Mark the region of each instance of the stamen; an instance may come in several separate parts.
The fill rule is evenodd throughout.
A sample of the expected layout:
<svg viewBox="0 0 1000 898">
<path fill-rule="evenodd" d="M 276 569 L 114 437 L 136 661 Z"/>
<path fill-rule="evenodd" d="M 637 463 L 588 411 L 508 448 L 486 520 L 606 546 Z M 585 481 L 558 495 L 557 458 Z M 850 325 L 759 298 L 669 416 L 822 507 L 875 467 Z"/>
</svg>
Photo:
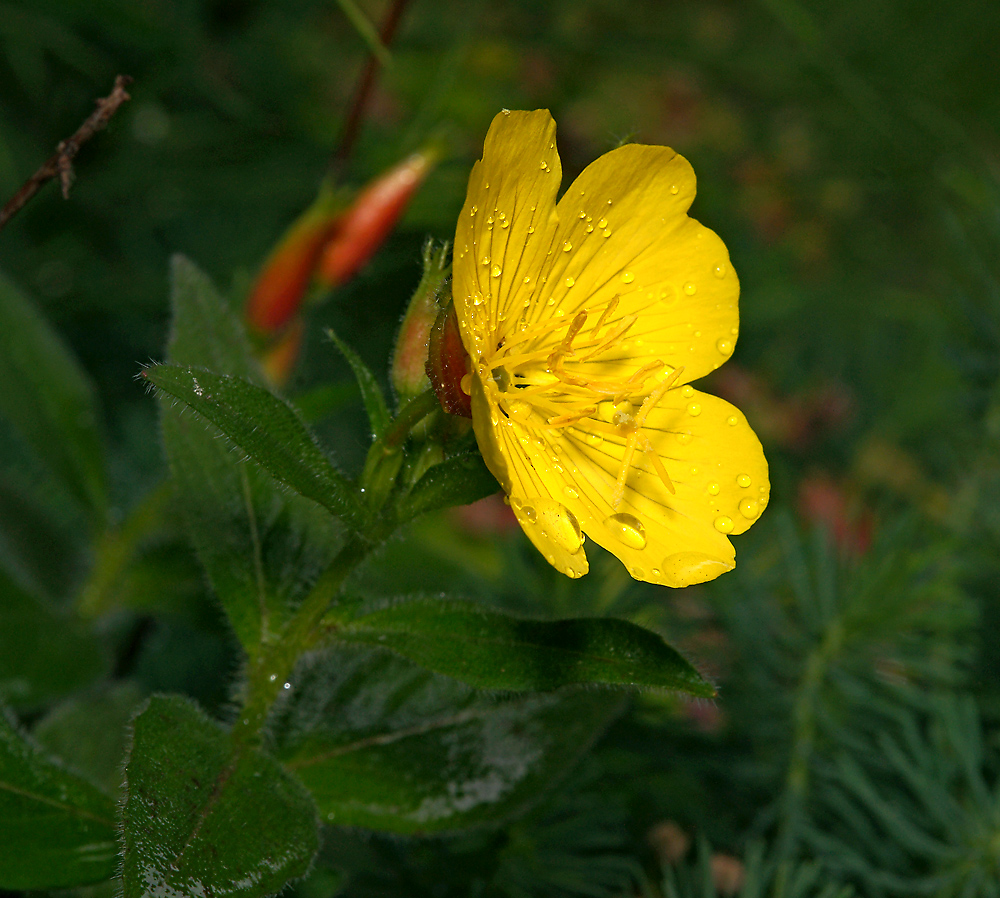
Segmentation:
<svg viewBox="0 0 1000 898">
<path fill-rule="evenodd" d="M 612 508 L 617 510 L 623 501 L 627 477 L 635 451 L 638 438 L 638 431 L 633 429 L 629 434 L 625 447 L 622 464 L 616 482 L 611 501 Z"/>
<path fill-rule="evenodd" d="M 561 428 L 575 423 L 580 420 L 596 413 L 597 410 L 595 406 L 590 406 L 577 413 L 564 414 L 550 418 L 547 422 L 547 426 L 554 428 Z"/>
<path fill-rule="evenodd" d="M 612 315 L 618 304 L 619 300 L 619 294 L 615 294 L 613 298 L 608 302 L 597 323 L 590 333 L 591 339 L 596 339 L 597 334 L 608 318 Z"/>
<path fill-rule="evenodd" d="M 587 318 L 587 311 L 581 311 L 575 316 L 568 329 L 565 337 L 557 349 L 550 354 L 548 358 L 548 363 L 550 370 L 559 368 L 563 357 L 567 355 L 573 355 L 572 346 L 573 340 L 582 328 Z"/>
<path fill-rule="evenodd" d="M 643 433 L 642 438 L 643 443 L 642 447 L 654 469 L 655 473 L 659 476 L 667 489 L 672 494 L 676 494 L 676 490 L 673 484 L 651 442 L 647 436 Z"/>
<path fill-rule="evenodd" d="M 683 365 L 673 370 L 645 399 L 635 417 L 637 427 L 644 426 L 646 418 L 665 393 L 670 389 L 680 376 L 684 369 Z"/>
<path fill-rule="evenodd" d="M 585 356 L 581 358 L 581 361 L 588 361 L 613 346 L 620 341 L 637 320 L 637 316 L 633 314 L 624 317 L 616 328 L 607 335 L 599 345 Z"/>
<path fill-rule="evenodd" d="M 638 391 L 647 378 L 648 375 L 657 369 L 665 367 L 662 361 L 656 360 L 636 370 L 624 384 L 622 393 L 616 397 L 616 401 L 627 396 L 627 395 Z"/>
</svg>

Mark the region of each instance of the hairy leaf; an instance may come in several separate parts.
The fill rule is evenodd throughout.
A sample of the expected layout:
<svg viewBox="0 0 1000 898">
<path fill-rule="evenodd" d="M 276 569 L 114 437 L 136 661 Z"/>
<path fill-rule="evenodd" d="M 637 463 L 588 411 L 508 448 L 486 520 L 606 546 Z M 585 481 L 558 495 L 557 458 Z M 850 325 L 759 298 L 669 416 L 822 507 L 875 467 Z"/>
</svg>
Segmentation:
<svg viewBox="0 0 1000 898">
<path fill-rule="evenodd" d="M 627 621 L 608 618 L 590 618 L 549 621 L 519 619 L 471 604 L 430 597 L 403 602 L 351 620 L 336 631 L 338 638 L 390 649 L 429 669 L 448 675 L 477 688 L 519 691 L 544 691 L 574 684 L 591 684 L 669 688 L 711 698 L 716 692 L 685 659 L 656 634 Z"/>
<path fill-rule="evenodd" d="M 162 391 L 180 400 L 216 426 L 231 440 L 276 478 L 304 496 L 318 503 L 353 527 L 360 527 L 364 521 L 364 512 L 353 487 L 331 464 L 292 407 L 268 391 L 243 379 L 193 368 L 168 365 L 156 365 L 144 371 L 144 377 Z"/>
<path fill-rule="evenodd" d="M 497 823 L 530 807 L 550 785 L 559 779 L 621 710 L 623 697 L 606 691 L 566 691 L 505 701 L 481 695 L 451 680 L 433 675 L 388 654 L 339 650 L 315 660 L 296 676 L 294 693 L 279 714 L 274 730 L 289 732 L 280 755 L 314 795 L 324 821 L 401 833 L 433 833 Z"/>
<path fill-rule="evenodd" d="M 374 375 L 358 354 L 350 346 L 340 339 L 332 329 L 327 329 L 326 333 L 350 365 L 358 384 L 374 438 L 381 437 L 389 423 L 390 417 L 383 393 Z"/>
<path fill-rule="evenodd" d="M 305 874 L 319 845 L 315 808 L 301 785 L 267 755 L 248 748 L 234 758 L 230 736 L 186 698 L 155 696 L 135 721 L 134 743 L 126 768 L 126 793 L 124 811 L 123 897 L 162 895 L 260 896 L 280 891 L 288 881 Z"/>
<path fill-rule="evenodd" d="M 220 436 L 218 429 L 163 401 L 162 420 L 164 440 L 186 526 L 214 588 L 242 644 L 249 649 L 282 624 L 288 610 L 300 602 L 310 584 L 331 559 L 337 540 L 336 525 L 324 509 L 284 488 L 256 464 L 242 460 Z M 241 324 L 204 275 L 189 262 L 179 257 L 173 263 L 173 295 L 174 321 L 169 355 L 176 362 L 207 365 L 254 381 L 262 378 Z"/>
<path fill-rule="evenodd" d="M 479 452 L 454 456 L 430 468 L 417 482 L 409 493 L 400 503 L 400 520 L 405 521 L 435 509 L 470 504 L 495 493 L 500 489 L 497 480 L 488 470 Z"/>
</svg>

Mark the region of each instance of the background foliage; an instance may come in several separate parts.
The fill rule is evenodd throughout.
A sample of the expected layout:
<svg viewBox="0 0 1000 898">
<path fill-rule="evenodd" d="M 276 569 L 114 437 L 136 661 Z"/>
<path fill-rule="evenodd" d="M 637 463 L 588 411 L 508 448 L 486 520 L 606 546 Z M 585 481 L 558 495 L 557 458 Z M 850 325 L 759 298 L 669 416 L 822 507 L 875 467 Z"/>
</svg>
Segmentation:
<svg viewBox="0 0 1000 898">
<path fill-rule="evenodd" d="M 509 702 L 356 645 L 311 655 L 277 714 L 273 754 L 297 774 L 257 796 L 255 778 L 279 770 L 272 754 L 242 753 L 219 815 L 208 817 L 185 860 L 192 877 L 230 819 L 288 821 L 286 842 L 265 869 L 244 873 L 261 895 L 295 877 L 298 896 L 451 895 L 994 895 L 1000 893 L 998 766 L 1000 575 L 1000 98 L 994 61 L 1000 6 L 966 0 L 953 4 L 809 0 L 499 3 L 412 0 L 354 150 L 337 176 L 358 186 L 434 135 L 449 148 L 376 260 L 311 315 L 303 358 L 286 390 L 345 472 L 361 470 L 370 432 L 350 368 L 323 333 L 332 326 L 383 382 L 395 329 L 418 278 L 425 236 L 448 240 L 489 121 L 501 107 L 552 109 L 567 177 L 624 139 L 671 145 L 691 159 L 700 181 L 693 214 L 724 237 L 743 285 L 741 338 L 735 357 L 705 387 L 738 403 L 761 436 L 772 468 L 772 503 L 760 523 L 737 543 L 739 568 L 712 584 L 674 592 L 633 582 L 617 562 L 592 548 L 592 574 L 575 583 L 552 571 L 494 505 L 422 517 L 354 575 L 347 588 L 374 599 L 445 591 L 508 613 L 554 618 L 612 615 L 661 631 L 720 687 L 715 702 L 659 693 L 576 692 L 572 707 L 539 697 Z M 197 328 L 170 334 L 169 258 L 178 251 L 197 262 L 235 308 L 269 249 L 313 196 L 338 142 L 367 46 L 339 5 L 315 0 L 130 3 L 126 0 L 0 0 L 0 198 L 6 198 L 76 126 L 120 71 L 134 76 L 133 99 L 78 158 L 78 181 L 67 203 L 50 184 L 0 235 L 0 386 L 0 439 L 0 744 L 9 745 L 0 780 L 44 782 L 43 798 L 84 810 L 36 824 L 92 847 L 50 864 L 69 871 L 53 888 L 106 878 L 143 855 L 129 837 L 118 858 L 116 812 L 128 743 L 156 745 L 159 732 L 181 733 L 198 765 L 226 767 L 222 728 L 235 709 L 244 649 L 261 640 L 261 617 L 235 618 L 226 598 L 243 587 L 214 536 L 243 532 L 208 495 L 195 513 L 173 501 L 162 434 L 178 481 L 222 482 L 176 464 L 176 445 L 222 446 L 193 414 L 164 410 L 134 379 L 143 362 L 203 358 Z M 346 752 L 387 721 L 401 733 L 448 707 L 467 715 L 396 748 L 451 787 L 469 772 L 460 755 L 489 743 L 508 761 L 533 725 L 569 761 L 522 778 L 501 822 L 469 816 L 449 838 L 399 836 L 435 827 L 398 824 L 400 794 L 416 808 L 441 797 L 379 775 L 393 751 Z M 345 534 L 249 464 L 245 488 L 265 532 L 277 593 L 293 607 Z M 143 784 L 181 775 L 184 757 L 150 754 L 129 769 L 124 816 L 169 845 L 178 814 L 142 802 Z M 220 339 L 216 370 L 256 380 L 244 348 Z M 0 838 L 0 885 L 18 890 L 19 842 Z M 321 846 L 312 865 L 312 819 L 301 781 L 322 798 Z M 385 10 L 374 2 L 361 10 L 376 23 Z"/>
</svg>

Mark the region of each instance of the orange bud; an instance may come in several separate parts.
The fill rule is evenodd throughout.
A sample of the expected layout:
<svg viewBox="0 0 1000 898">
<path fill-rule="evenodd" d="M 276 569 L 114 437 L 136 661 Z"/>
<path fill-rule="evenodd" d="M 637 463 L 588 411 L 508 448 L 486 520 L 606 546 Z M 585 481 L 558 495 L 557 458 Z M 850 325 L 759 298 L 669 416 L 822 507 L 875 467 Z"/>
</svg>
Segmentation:
<svg viewBox="0 0 1000 898">
<path fill-rule="evenodd" d="M 345 213 L 340 226 L 324 248 L 317 271 L 317 277 L 324 284 L 332 287 L 346 282 L 369 260 L 395 226 L 412 196 L 437 160 L 437 154 L 430 151 L 422 151 L 412 155 L 370 184 L 363 190 Z"/>
<path fill-rule="evenodd" d="M 397 394 L 402 401 L 409 399 L 429 388 L 426 367 L 431 330 L 440 311 L 439 301 L 447 303 L 448 295 L 444 286 L 451 267 L 447 264 L 448 244 L 435 249 L 429 241 L 424 250 L 423 259 L 424 269 L 422 278 L 409 304 L 398 334 L 392 362 L 391 379 Z"/>
<path fill-rule="evenodd" d="M 429 348 L 426 366 L 426 373 L 444 410 L 450 414 L 472 418 L 471 395 L 466 388 L 469 384 L 468 359 L 458 328 L 457 318 L 452 302 L 439 313 L 430 333 Z"/>
<path fill-rule="evenodd" d="M 293 318 L 300 308 L 322 250 L 333 234 L 339 229 L 342 218 L 338 208 L 333 208 L 330 203 L 320 200 L 304 213 L 292 224 L 266 261 L 250 293 L 245 310 L 245 317 L 252 329 L 260 334 L 271 335 L 283 328 Z"/>
</svg>

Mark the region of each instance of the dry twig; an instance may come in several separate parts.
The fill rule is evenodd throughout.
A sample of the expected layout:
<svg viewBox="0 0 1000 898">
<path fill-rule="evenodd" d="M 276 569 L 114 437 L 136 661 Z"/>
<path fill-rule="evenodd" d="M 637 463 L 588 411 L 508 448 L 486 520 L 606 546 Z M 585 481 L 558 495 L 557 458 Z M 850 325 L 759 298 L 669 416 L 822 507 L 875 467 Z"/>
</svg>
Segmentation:
<svg viewBox="0 0 1000 898">
<path fill-rule="evenodd" d="M 58 177 L 61 183 L 63 196 L 67 198 L 73 179 L 72 163 L 81 146 L 106 125 L 121 105 L 131 97 L 124 88 L 132 81 L 131 77 L 120 75 L 116 77 L 112 92 L 106 97 L 97 100 L 97 108 L 71 137 L 59 143 L 54 154 L 28 179 L 0 211 L 0 229 L 31 199 L 46 182 Z"/>
<path fill-rule="evenodd" d="M 331 168 L 335 170 L 342 168 L 350 155 L 360 131 L 362 120 L 376 80 L 379 63 L 374 54 L 370 54 L 355 91 L 353 102 L 345 123 L 340 142 L 333 156 Z M 394 0 L 382 23 L 379 36 L 383 46 L 390 47 L 409 0 Z"/>
</svg>

